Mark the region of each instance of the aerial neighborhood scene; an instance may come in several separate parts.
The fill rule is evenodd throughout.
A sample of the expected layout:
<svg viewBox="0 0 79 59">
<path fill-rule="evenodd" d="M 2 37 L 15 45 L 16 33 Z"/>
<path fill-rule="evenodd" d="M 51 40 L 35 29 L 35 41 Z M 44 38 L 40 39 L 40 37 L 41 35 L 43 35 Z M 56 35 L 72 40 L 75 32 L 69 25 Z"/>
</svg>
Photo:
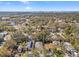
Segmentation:
<svg viewBox="0 0 79 59">
<path fill-rule="evenodd" d="M 13 1 L 15 2 L 9 1 L 0 1 L 0 57 L 79 57 L 79 2 L 66 2 L 60 1 L 62 2 L 52 1 L 38 1 L 40 2 L 34 1 Z"/>
</svg>

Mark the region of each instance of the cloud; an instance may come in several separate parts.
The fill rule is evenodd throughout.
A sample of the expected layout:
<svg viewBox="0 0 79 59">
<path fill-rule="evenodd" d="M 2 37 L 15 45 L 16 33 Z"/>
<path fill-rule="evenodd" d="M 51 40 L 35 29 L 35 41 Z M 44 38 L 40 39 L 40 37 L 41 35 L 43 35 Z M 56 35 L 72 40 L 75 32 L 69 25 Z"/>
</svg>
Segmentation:
<svg viewBox="0 0 79 59">
<path fill-rule="evenodd" d="M 4 4 L 4 3 L 9 5 L 10 4 L 12 3 L 10 2 L 6 1 L 8 2 L 4 1 L 0 1 L 0 4 Z"/>
<path fill-rule="evenodd" d="M 24 4 L 29 4 L 29 1 L 20 1 Z"/>
<path fill-rule="evenodd" d="M 24 9 L 31 9 L 31 7 L 27 7 Z"/>
</svg>

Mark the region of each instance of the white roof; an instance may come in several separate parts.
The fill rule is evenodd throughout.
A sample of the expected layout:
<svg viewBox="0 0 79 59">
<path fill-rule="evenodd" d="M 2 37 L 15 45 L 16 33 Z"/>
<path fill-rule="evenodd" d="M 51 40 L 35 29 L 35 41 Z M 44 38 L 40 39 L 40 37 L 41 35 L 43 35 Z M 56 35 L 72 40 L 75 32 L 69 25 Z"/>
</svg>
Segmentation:
<svg viewBox="0 0 79 59">
<path fill-rule="evenodd" d="M 65 42 L 64 45 L 70 46 L 71 44 L 69 42 Z"/>
<path fill-rule="evenodd" d="M 2 35 L 7 34 L 7 32 L 5 31 L 0 33 Z"/>
</svg>

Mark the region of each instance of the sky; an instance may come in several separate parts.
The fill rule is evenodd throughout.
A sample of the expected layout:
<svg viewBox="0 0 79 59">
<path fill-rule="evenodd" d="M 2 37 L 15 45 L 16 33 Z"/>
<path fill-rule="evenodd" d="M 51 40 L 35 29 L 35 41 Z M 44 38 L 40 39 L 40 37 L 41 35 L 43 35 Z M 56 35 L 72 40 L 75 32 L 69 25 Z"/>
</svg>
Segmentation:
<svg viewBox="0 0 79 59">
<path fill-rule="evenodd" d="M 0 1 L 0 11 L 79 11 L 79 1 Z"/>
</svg>

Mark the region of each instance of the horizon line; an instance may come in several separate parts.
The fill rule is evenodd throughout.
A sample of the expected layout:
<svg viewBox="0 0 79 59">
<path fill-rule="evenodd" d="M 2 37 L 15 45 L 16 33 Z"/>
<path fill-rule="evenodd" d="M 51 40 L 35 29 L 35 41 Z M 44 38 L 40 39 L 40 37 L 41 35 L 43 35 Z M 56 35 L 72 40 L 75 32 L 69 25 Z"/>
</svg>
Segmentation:
<svg viewBox="0 0 79 59">
<path fill-rule="evenodd" d="M 74 11 L 72 10 L 70 11 L 0 11 L 1 12 L 79 12 L 79 9 L 78 11 Z"/>
</svg>

